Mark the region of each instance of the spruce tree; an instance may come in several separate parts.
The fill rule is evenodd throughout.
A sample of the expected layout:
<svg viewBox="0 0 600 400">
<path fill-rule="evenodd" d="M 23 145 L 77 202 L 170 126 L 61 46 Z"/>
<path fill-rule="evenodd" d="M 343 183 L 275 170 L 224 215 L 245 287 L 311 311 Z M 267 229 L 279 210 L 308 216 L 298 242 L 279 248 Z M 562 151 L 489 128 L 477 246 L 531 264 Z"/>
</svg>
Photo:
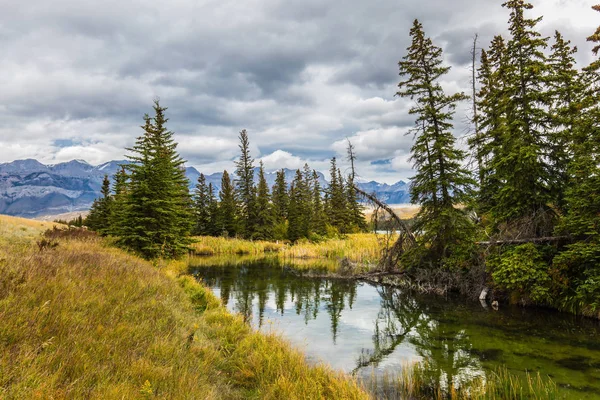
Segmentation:
<svg viewBox="0 0 600 400">
<path fill-rule="evenodd" d="M 302 187 L 303 191 L 302 196 L 304 213 L 303 218 L 303 224 L 302 231 L 305 232 L 307 237 L 314 231 L 313 222 L 314 214 L 313 216 L 314 211 L 312 206 L 313 198 L 313 186 L 312 171 L 306 162 L 302 172 L 303 178 L 303 182 Z"/>
<path fill-rule="evenodd" d="M 573 153 L 569 149 L 569 145 L 572 141 L 580 118 L 582 95 L 585 89 L 580 78 L 579 73 L 575 67 L 576 62 L 574 57 L 578 48 L 570 46 L 570 42 L 565 40 L 560 33 L 556 30 L 552 52 L 548 60 L 551 70 L 550 76 L 548 80 L 549 85 L 551 128 L 548 139 L 549 151 L 547 155 L 550 165 L 550 188 L 553 203 L 563 212 L 566 206 L 565 199 L 565 191 L 569 184 L 568 165 Z"/>
<path fill-rule="evenodd" d="M 197 181 L 197 185 L 196 185 L 193 199 L 194 203 L 195 225 L 193 231 L 193 235 L 209 235 L 211 228 L 211 218 L 209 208 L 210 197 L 209 188 L 206 182 L 205 176 L 201 173 Z"/>
<path fill-rule="evenodd" d="M 132 163 L 127 165 L 130 180 L 127 195 L 125 219 L 125 225 L 118 242 L 147 258 L 162 257 L 170 258 L 180 256 L 186 252 L 190 243 L 189 235 L 191 228 L 191 201 L 188 188 L 189 182 L 185 176 L 184 161 L 176 151 L 177 144 L 173 141 L 173 133 L 166 128 L 167 119 L 164 113 L 166 109 L 156 100 L 154 104 L 154 117 L 145 116 L 144 134 L 138 138 L 134 147 L 128 150 L 133 154 L 128 157 Z"/>
<path fill-rule="evenodd" d="M 558 233 L 563 235 L 568 234 L 573 242 L 563 251 L 555 257 L 553 265 L 558 271 L 565 271 L 568 275 L 568 279 L 571 289 L 568 300 L 578 308 L 582 306 L 598 307 L 600 296 L 600 229 L 600 80 L 598 72 L 600 64 L 595 60 L 590 66 L 584 69 L 581 79 L 585 88 L 579 107 L 579 117 L 571 139 L 569 148 L 572 158 L 568 166 L 569 178 L 569 185 L 565 193 L 566 207 L 566 214 L 561 220 L 558 227 Z"/>
<path fill-rule="evenodd" d="M 238 207 L 240 228 L 242 235 L 247 238 L 251 238 L 256 230 L 256 214 L 255 203 L 256 197 L 255 193 L 256 189 L 254 183 L 254 173 L 253 160 L 250 154 L 248 133 L 245 129 L 240 132 L 239 136 L 240 142 L 239 148 L 241 153 L 239 160 L 235 162 L 236 168 L 236 176 L 235 185 L 236 195 L 239 202 L 239 207 Z"/>
<path fill-rule="evenodd" d="M 209 225 L 208 234 L 212 236 L 219 236 L 222 232 L 219 227 L 219 204 L 215 195 L 214 187 L 213 187 L 212 183 L 209 183 L 208 188 L 208 207 Z"/>
<path fill-rule="evenodd" d="M 260 240 L 268 240 L 272 238 L 273 234 L 274 215 L 271 207 L 269 190 L 267 182 L 265 177 L 264 166 L 261 160 L 259 171 L 259 180 L 257 189 L 256 208 L 256 226 L 253 238 Z"/>
<path fill-rule="evenodd" d="M 110 215 L 113 207 L 113 199 L 111 195 L 110 182 L 108 175 L 105 175 L 103 181 L 101 191 L 101 197 L 95 200 L 85 221 L 85 225 L 92 230 L 96 231 L 103 236 L 109 234 L 110 228 Z"/>
<path fill-rule="evenodd" d="M 327 189 L 326 206 L 326 212 L 328 216 L 328 223 L 333 227 L 337 229 L 339 233 L 346 233 L 346 214 L 347 210 L 346 203 L 347 199 L 344 190 L 344 184 L 337 166 L 337 162 L 334 156 L 331 161 L 330 172 L 330 181 Z"/>
<path fill-rule="evenodd" d="M 348 216 L 350 231 L 357 232 L 362 232 L 367 230 L 367 223 L 364 214 L 364 208 L 359 201 L 359 199 L 355 184 L 355 164 L 356 156 L 354 153 L 354 146 L 348 141 L 347 151 L 348 155 L 348 160 L 351 166 L 351 171 L 348 176 L 346 188 L 347 202 Z"/>
<path fill-rule="evenodd" d="M 276 172 L 276 179 L 272 189 L 272 197 L 273 209 L 275 217 L 277 223 L 283 222 L 287 217 L 288 210 L 289 198 L 287 190 L 287 184 L 285 174 L 285 169 Z"/>
<path fill-rule="evenodd" d="M 510 10 L 509 29 L 511 37 L 507 45 L 507 73 L 505 82 L 507 123 L 506 131 L 502 141 L 503 152 L 492 160 L 492 166 L 498 179 L 502 184 L 494 195 L 492 213 L 497 223 L 510 223 L 525 218 L 528 224 L 533 218 L 533 229 L 538 235 L 539 229 L 536 216 L 546 209 L 551 198 L 549 190 L 550 170 L 547 160 L 544 156 L 548 153 L 547 136 L 549 116 L 547 111 L 549 100 L 545 85 L 549 68 L 544 52 L 547 45 L 547 38 L 543 38 L 535 29 L 541 18 L 533 19 L 525 18 L 524 12 L 533 6 L 524 0 L 509 0 L 502 5 Z"/>
<path fill-rule="evenodd" d="M 325 213 L 322 197 L 322 191 L 321 186 L 319 180 L 319 176 L 317 172 L 313 169 L 312 176 L 312 202 L 311 206 L 312 210 L 312 228 L 314 232 L 318 235 L 322 236 L 326 235 L 327 231 L 326 225 L 327 217 Z"/>
<path fill-rule="evenodd" d="M 455 207 L 460 204 L 466 204 L 474 181 L 463 165 L 465 153 L 455 148 L 455 139 L 452 133 L 452 119 L 457 103 L 467 97 L 462 93 L 446 95 L 439 82 L 451 68 L 443 65 L 442 50 L 434 45 L 430 39 L 425 37 L 422 25 L 416 19 L 410 32 L 412 41 L 407 54 L 399 63 L 400 75 L 406 79 L 399 83 L 398 96 L 411 98 L 416 102 L 409 112 L 418 116 L 413 130 L 415 142 L 412 148 L 412 159 L 416 173 L 411 184 L 411 199 L 413 203 L 421 204 L 421 208 L 416 217 L 416 231 L 421 233 L 420 242 L 424 260 L 435 265 L 440 265 L 455 252 L 462 242 L 469 240 L 471 225 L 465 211 Z"/>
<path fill-rule="evenodd" d="M 113 176 L 113 203 L 109 217 L 109 225 L 107 234 L 112 236 L 119 237 L 121 236 L 124 230 L 126 219 L 127 193 L 127 185 L 128 177 L 124 166 L 121 166 L 121 169 Z"/>
<path fill-rule="evenodd" d="M 507 68 L 506 45 L 504 40 L 501 36 L 497 36 L 493 39 L 489 53 L 482 49 L 480 66 L 478 70 L 478 78 L 481 88 L 477 95 L 479 135 L 469 142 L 471 149 L 477 152 L 482 161 L 479 173 L 481 180 L 477 201 L 477 210 L 484 213 L 489 211 L 494 205 L 494 197 L 500 189 L 501 181 L 494 168 L 494 160 L 502 156 L 504 150 L 503 143 L 507 127 L 507 105 L 508 97 L 506 93 Z"/>
<path fill-rule="evenodd" d="M 297 169 L 295 177 L 290 186 L 289 197 L 290 197 L 288 215 L 288 239 L 293 242 L 297 241 L 298 239 L 308 237 L 309 233 L 306 229 L 307 225 L 306 220 L 306 211 L 307 205 L 306 192 L 304 177 L 301 171 Z"/>
<path fill-rule="evenodd" d="M 287 185 L 284 168 L 276 173 L 276 179 L 272 189 L 272 206 L 274 223 L 275 223 L 273 234 L 273 238 L 279 240 L 285 239 L 288 235 L 287 228 L 287 223 L 289 203 L 289 198 Z"/>
<path fill-rule="evenodd" d="M 219 195 L 220 201 L 218 215 L 218 225 L 222 234 L 231 237 L 236 236 L 238 232 L 237 209 L 238 208 L 234 190 L 228 173 L 225 169 L 223 173 Z"/>
</svg>

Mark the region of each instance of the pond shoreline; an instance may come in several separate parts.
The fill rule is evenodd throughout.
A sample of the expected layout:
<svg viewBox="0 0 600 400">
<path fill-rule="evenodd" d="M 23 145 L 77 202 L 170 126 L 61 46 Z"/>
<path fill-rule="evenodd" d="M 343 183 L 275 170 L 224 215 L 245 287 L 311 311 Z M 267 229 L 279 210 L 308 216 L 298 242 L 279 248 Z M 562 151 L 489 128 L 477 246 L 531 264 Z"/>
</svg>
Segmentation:
<svg viewBox="0 0 600 400">
<path fill-rule="evenodd" d="M 415 386 L 428 387 L 445 370 L 453 375 L 455 384 L 486 375 L 491 379 L 501 374 L 498 370 L 504 368 L 527 382 L 526 370 L 535 381 L 538 371 L 546 383 L 549 376 L 560 386 L 570 384 L 569 399 L 579 399 L 584 394 L 600 397 L 600 386 L 587 387 L 586 383 L 597 376 L 596 366 L 600 358 L 594 337 L 598 336 L 598 325 L 593 322 L 548 310 L 530 311 L 514 306 L 501 307 L 497 312 L 448 293 L 448 296 L 431 296 L 410 288 L 405 274 L 381 271 L 370 274 L 326 273 L 322 270 L 294 269 L 292 260 L 283 261 L 277 257 L 258 257 L 222 262 L 219 257 L 190 259 L 190 273 L 211 289 L 230 311 L 243 316 L 246 321 L 257 329 L 271 330 L 273 325 L 295 344 L 303 348 L 310 359 L 319 359 L 350 372 L 354 363 L 361 369 L 357 376 L 382 380 L 387 376 L 393 385 L 397 376 L 403 383 L 414 382 L 410 376 L 401 377 L 404 363 L 420 357 L 424 362 L 424 379 Z M 538 390 L 538 398 L 544 398 L 545 390 Z M 377 372 L 369 372 L 372 364 Z"/>
</svg>

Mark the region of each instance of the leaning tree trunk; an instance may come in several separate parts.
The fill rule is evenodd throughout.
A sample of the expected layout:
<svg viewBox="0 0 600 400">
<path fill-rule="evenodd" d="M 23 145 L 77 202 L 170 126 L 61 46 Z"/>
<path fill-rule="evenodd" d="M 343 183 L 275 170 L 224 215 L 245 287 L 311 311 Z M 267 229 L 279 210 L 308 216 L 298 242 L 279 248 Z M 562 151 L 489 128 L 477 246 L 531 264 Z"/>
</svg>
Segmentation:
<svg viewBox="0 0 600 400">
<path fill-rule="evenodd" d="M 416 239 L 408 226 L 389 206 L 378 199 L 374 194 L 370 194 L 362 190 L 355 185 L 354 186 L 356 192 L 388 213 L 393 220 L 397 223 L 400 233 L 398 238 L 392 247 L 385 252 L 380 261 L 380 263 L 385 269 L 390 270 L 394 268 L 398 263 L 400 256 L 406 251 L 416 246 Z"/>
</svg>

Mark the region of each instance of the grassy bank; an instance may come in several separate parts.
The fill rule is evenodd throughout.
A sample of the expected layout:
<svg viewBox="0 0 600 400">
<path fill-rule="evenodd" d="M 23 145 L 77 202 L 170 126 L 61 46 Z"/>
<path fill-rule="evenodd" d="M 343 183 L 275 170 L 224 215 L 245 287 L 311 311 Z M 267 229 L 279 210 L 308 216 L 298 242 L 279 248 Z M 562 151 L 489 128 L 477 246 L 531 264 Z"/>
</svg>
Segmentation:
<svg viewBox="0 0 600 400">
<path fill-rule="evenodd" d="M 222 256 L 250 255 L 254 256 L 271 255 L 276 254 L 281 260 L 293 260 L 298 267 L 302 268 L 302 266 L 310 267 L 311 263 L 301 261 L 324 260 L 334 260 L 338 261 L 345 258 L 351 261 L 365 266 L 374 265 L 379 261 L 384 244 L 384 236 L 369 233 L 351 234 L 342 239 L 330 239 L 319 242 L 301 241 L 295 244 L 279 242 L 253 241 L 231 238 L 202 236 L 194 238 L 195 242 L 192 246 L 194 253 L 201 256 L 211 256 L 215 255 Z M 334 270 L 339 266 L 335 263 L 325 263 Z"/>
<path fill-rule="evenodd" d="M 339 398 L 350 399 L 369 398 L 355 382 L 324 367 L 312 367 L 305 362 L 303 354 L 293 349 L 277 335 L 256 333 L 237 316 L 230 315 L 212 294 L 190 277 L 179 275 L 188 268 L 184 262 L 156 266 L 108 246 L 104 241 L 89 235 L 76 239 L 57 239 L 58 246 L 40 249 L 35 240 L 49 224 L 2 217 L 0 224 L 0 398 L 94 398 L 98 399 L 169 398 L 209 399 L 214 398 Z"/>
</svg>

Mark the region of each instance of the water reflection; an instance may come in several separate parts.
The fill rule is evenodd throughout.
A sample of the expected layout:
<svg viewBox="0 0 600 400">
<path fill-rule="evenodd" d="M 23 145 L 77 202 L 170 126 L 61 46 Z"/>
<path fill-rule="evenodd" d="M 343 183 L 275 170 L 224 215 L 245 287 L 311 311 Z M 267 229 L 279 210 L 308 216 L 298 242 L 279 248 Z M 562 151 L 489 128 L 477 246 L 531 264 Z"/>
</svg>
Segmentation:
<svg viewBox="0 0 600 400">
<path fill-rule="evenodd" d="M 597 321 L 583 320 L 567 315 L 542 310 L 504 309 L 496 312 L 462 300 L 418 295 L 392 288 L 353 282 L 308 278 L 303 278 L 276 259 L 237 259 L 228 261 L 203 259 L 191 262 L 193 273 L 211 287 L 229 309 L 243 315 L 246 321 L 261 329 L 269 329 L 273 326 L 296 344 L 302 346 L 311 360 L 324 360 L 334 367 L 359 375 L 399 370 L 408 361 L 425 359 L 434 372 L 434 377 L 444 386 L 457 385 L 504 364 L 512 373 L 522 373 L 527 370 L 551 376 L 573 398 L 600 398 L 600 329 Z"/>
</svg>

